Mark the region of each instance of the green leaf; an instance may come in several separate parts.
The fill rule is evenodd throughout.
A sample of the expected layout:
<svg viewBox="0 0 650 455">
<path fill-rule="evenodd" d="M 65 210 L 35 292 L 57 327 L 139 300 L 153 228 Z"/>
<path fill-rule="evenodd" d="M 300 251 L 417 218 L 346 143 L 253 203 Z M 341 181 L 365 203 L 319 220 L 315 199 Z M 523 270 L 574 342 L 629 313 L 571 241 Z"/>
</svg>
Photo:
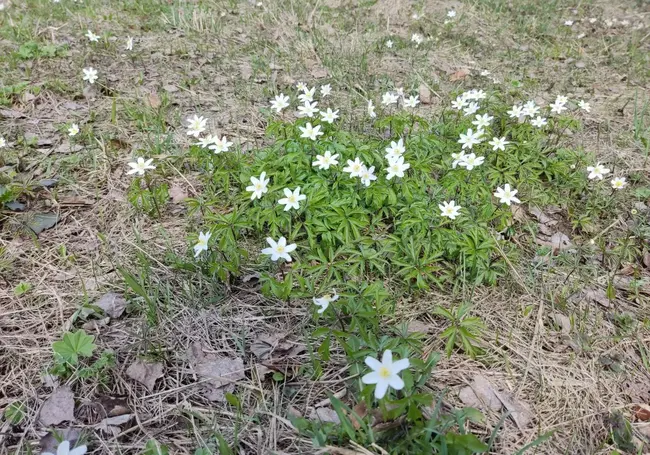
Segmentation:
<svg viewBox="0 0 650 455">
<path fill-rule="evenodd" d="M 25 415 L 25 408 L 24 403 L 20 402 L 19 400 L 8 405 L 4 412 L 5 417 L 12 425 L 16 425 L 20 424 L 23 419 Z"/>
<path fill-rule="evenodd" d="M 169 455 L 169 451 L 167 446 L 159 444 L 156 440 L 151 439 L 147 443 L 143 452 L 142 451 L 142 455 Z"/>
<path fill-rule="evenodd" d="M 79 356 L 90 357 L 97 346 L 93 342 L 95 337 L 91 335 L 87 335 L 84 330 L 79 330 L 73 333 L 68 332 L 63 335 L 63 340 L 59 341 L 53 343 L 53 351 L 65 361 L 73 365 L 77 365 Z"/>
</svg>

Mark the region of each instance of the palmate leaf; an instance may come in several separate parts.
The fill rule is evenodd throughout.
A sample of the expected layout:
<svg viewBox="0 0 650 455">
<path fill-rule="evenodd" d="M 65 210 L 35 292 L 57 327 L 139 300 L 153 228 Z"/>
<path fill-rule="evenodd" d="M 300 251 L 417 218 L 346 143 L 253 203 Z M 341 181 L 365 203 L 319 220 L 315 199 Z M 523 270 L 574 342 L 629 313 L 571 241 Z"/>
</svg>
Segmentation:
<svg viewBox="0 0 650 455">
<path fill-rule="evenodd" d="M 63 340 L 58 341 L 53 343 L 53 351 L 65 361 L 73 365 L 78 364 L 79 356 L 90 357 L 97 346 L 93 342 L 95 337 L 91 335 L 87 335 L 84 330 L 79 330 L 75 332 L 66 332 L 63 336 Z"/>
</svg>

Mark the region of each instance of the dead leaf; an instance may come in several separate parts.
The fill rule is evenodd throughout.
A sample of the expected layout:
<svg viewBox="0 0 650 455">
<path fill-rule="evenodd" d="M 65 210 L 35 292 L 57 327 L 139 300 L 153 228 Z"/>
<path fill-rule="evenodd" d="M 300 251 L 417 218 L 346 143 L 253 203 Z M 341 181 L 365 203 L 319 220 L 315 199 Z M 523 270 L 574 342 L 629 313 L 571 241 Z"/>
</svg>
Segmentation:
<svg viewBox="0 0 650 455">
<path fill-rule="evenodd" d="M 340 419 L 336 412 L 332 409 L 327 407 L 322 407 L 318 408 L 311 408 L 308 418 L 309 420 L 316 421 L 327 422 L 331 423 L 340 424 Z"/>
<path fill-rule="evenodd" d="M 529 211 L 532 215 L 536 217 L 540 223 L 549 225 L 550 226 L 557 224 L 557 222 L 552 219 L 538 208 L 539 207 L 534 206 L 530 206 Z"/>
<path fill-rule="evenodd" d="M 103 295 L 95 304 L 95 305 L 103 310 L 106 315 L 112 318 L 119 318 L 123 313 L 126 307 L 127 303 L 125 299 L 122 294 L 110 292 Z"/>
<path fill-rule="evenodd" d="M 242 62 L 239 66 L 240 71 L 240 75 L 243 80 L 248 80 L 251 78 L 252 74 L 252 68 L 249 62 Z"/>
<path fill-rule="evenodd" d="M 118 436 L 121 432 L 119 426 L 127 423 L 131 420 L 132 416 L 131 414 L 125 414 L 117 416 L 105 418 L 95 425 L 94 428 L 104 433 L 112 435 L 113 437 Z"/>
<path fill-rule="evenodd" d="M 83 145 L 79 144 L 72 145 L 68 142 L 63 142 L 53 150 L 55 154 L 56 153 L 64 154 L 75 153 L 84 149 Z"/>
<path fill-rule="evenodd" d="M 137 360 L 126 369 L 126 374 L 131 378 L 141 383 L 150 391 L 152 391 L 156 380 L 163 376 L 163 367 L 162 363 L 151 363 L 141 360 Z"/>
<path fill-rule="evenodd" d="M 96 320 L 91 320 L 83 324 L 82 327 L 84 330 L 91 331 L 98 331 L 102 328 L 106 327 L 110 321 L 110 317 L 107 317 L 102 319 Z"/>
<path fill-rule="evenodd" d="M 59 205 L 64 206 L 76 206 L 93 205 L 95 200 L 88 199 L 80 196 L 66 196 L 64 197 L 60 197 L 58 200 Z"/>
<path fill-rule="evenodd" d="M 457 71 L 450 75 L 450 81 L 453 82 L 466 78 L 470 73 L 469 69 L 464 68 Z"/>
<path fill-rule="evenodd" d="M 147 103 L 150 107 L 154 109 L 158 109 L 161 105 L 161 101 L 157 93 L 153 92 L 148 94 L 147 99 Z"/>
<path fill-rule="evenodd" d="M 418 91 L 419 93 L 420 102 L 424 105 L 432 104 L 431 103 L 432 99 L 431 98 L 431 92 L 429 88 L 424 84 L 420 84 Z"/>
<path fill-rule="evenodd" d="M 292 346 L 293 344 L 282 340 L 289 334 L 280 332 L 275 334 L 261 334 L 255 339 L 251 345 L 251 351 L 257 358 L 263 360 L 268 359 L 275 350 L 282 351 L 288 351 Z"/>
<path fill-rule="evenodd" d="M 11 109 L 0 109 L 0 116 L 7 118 L 21 118 L 25 117 L 25 114 L 17 110 Z"/>
<path fill-rule="evenodd" d="M 560 313 L 553 313 L 552 316 L 553 322 L 559 327 L 562 334 L 568 335 L 571 330 L 571 323 L 570 318 Z"/>
<path fill-rule="evenodd" d="M 204 384 L 204 395 L 208 400 L 221 402 L 225 401 L 225 392 L 233 393 L 235 386 L 235 382 L 240 380 L 245 379 L 243 359 L 239 358 L 217 358 L 215 359 L 207 359 L 197 365 L 195 369 L 198 375 L 212 379 L 208 383 Z"/>
<path fill-rule="evenodd" d="M 55 390 L 49 398 L 44 403 L 40 411 L 40 420 L 44 426 L 58 425 L 59 424 L 66 421 L 74 421 L 74 395 L 70 388 L 66 386 L 64 386 Z"/>
<path fill-rule="evenodd" d="M 189 197 L 188 196 L 188 195 L 183 188 L 179 185 L 175 183 L 173 183 L 169 191 L 169 192 L 172 202 L 177 204 L 182 202 Z"/>
<path fill-rule="evenodd" d="M 434 328 L 430 325 L 417 320 L 413 320 L 408 323 L 407 328 L 408 333 L 414 333 L 418 332 L 423 333 L 431 333 L 433 329 Z"/>
<path fill-rule="evenodd" d="M 646 251 L 643 254 L 643 263 L 646 268 L 650 268 L 650 252 Z"/>
<path fill-rule="evenodd" d="M 610 301 L 607 296 L 604 290 L 597 288 L 589 288 L 583 290 L 583 298 L 589 302 L 594 302 L 604 306 L 605 307 L 610 307 L 611 305 Z"/>
<path fill-rule="evenodd" d="M 130 414 L 131 411 L 128 405 L 125 397 L 117 397 L 105 395 L 100 395 L 97 400 L 97 404 L 102 407 L 103 416 L 109 417 L 120 416 L 126 414 Z"/>
<path fill-rule="evenodd" d="M 490 382 L 483 376 L 479 374 L 475 376 L 471 384 L 468 386 L 460 390 L 459 397 L 467 406 L 485 410 L 490 409 L 494 411 L 497 411 L 501 409 L 501 403 L 495 392 L 494 388 Z"/>
<path fill-rule="evenodd" d="M 498 398 L 503 404 L 506 409 L 510 411 L 510 415 L 519 429 L 522 430 L 528 427 L 533 420 L 534 416 L 527 404 L 526 404 L 519 400 L 511 393 L 507 391 L 502 391 L 494 390 L 494 392 Z"/>
<path fill-rule="evenodd" d="M 645 422 L 650 421 L 650 406 L 643 404 L 639 404 L 634 406 L 633 411 L 634 409 L 634 418 L 638 421 L 643 421 Z"/>
<path fill-rule="evenodd" d="M 519 205 L 513 205 L 515 204 L 511 205 L 511 209 L 513 217 L 513 219 L 521 223 L 526 222 L 528 218 L 524 209 Z"/>
<path fill-rule="evenodd" d="M 559 250 L 569 249 L 572 245 L 570 240 L 568 236 L 561 232 L 557 232 L 552 235 L 550 240 L 553 248 Z"/>
<path fill-rule="evenodd" d="M 167 84 L 162 87 L 166 92 L 171 93 L 177 92 L 179 89 L 178 87 L 172 84 Z"/>
<path fill-rule="evenodd" d="M 320 67 L 316 67 L 316 68 L 311 69 L 310 74 L 311 74 L 313 78 L 317 79 L 324 78 L 328 76 L 328 71 L 324 68 Z"/>
</svg>

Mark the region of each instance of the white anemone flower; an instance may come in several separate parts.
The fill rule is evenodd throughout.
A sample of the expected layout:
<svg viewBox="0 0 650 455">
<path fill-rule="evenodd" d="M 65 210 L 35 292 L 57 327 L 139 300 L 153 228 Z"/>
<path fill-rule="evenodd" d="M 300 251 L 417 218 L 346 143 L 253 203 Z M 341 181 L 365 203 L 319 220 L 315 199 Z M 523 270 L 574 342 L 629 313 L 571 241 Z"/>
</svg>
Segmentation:
<svg viewBox="0 0 650 455">
<path fill-rule="evenodd" d="M 402 390 L 405 384 L 403 380 L 398 376 L 400 372 L 408 368 L 410 364 L 408 357 L 397 361 L 393 362 L 391 350 L 386 350 L 383 354 L 381 362 L 370 356 L 366 357 L 365 362 L 368 367 L 372 369 L 372 372 L 365 374 L 361 379 L 364 384 L 375 384 L 374 398 L 380 399 L 384 397 L 390 387 L 396 390 Z"/>
<path fill-rule="evenodd" d="M 272 261 L 277 261 L 281 258 L 288 262 L 292 262 L 292 258 L 289 253 L 293 252 L 297 248 L 297 244 L 291 244 L 287 245 L 287 241 L 285 237 L 280 237 L 276 243 L 272 238 L 268 237 L 266 240 L 270 247 L 262 249 L 261 253 L 270 256 Z"/>
</svg>

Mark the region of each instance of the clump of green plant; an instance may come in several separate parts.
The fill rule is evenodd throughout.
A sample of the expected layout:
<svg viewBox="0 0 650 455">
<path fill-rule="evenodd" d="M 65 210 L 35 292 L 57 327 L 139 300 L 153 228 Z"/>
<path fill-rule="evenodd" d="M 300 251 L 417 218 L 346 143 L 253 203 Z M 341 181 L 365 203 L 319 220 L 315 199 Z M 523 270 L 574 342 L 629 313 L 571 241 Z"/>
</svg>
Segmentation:
<svg viewBox="0 0 650 455">
<path fill-rule="evenodd" d="M 50 373 L 60 377 L 68 377 L 72 375 L 79 378 L 84 379 L 92 377 L 97 377 L 103 374 L 106 369 L 114 366 L 115 360 L 113 352 L 109 350 L 103 351 L 99 357 L 91 363 L 81 360 L 84 358 L 91 358 L 97 347 L 94 343 L 95 336 L 86 334 L 85 330 L 76 330 L 78 331 L 64 333 L 62 339 L 53 343 L 54 360 L 54 364 L 50 370 Z"/>
</svg>

